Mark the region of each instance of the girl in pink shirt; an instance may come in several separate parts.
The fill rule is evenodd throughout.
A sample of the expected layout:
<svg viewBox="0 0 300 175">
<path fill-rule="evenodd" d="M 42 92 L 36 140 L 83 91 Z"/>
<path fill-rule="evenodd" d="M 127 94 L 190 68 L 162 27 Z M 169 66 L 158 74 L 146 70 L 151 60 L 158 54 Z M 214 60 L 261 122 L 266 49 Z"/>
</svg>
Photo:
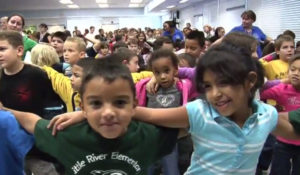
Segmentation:
<svg viewBox="0 0 300 175">
<path fill-rule="evenodd" d="M 281 107 L 280 111 L 288 112 L 300 108 L 300 56 L 299 54 L 292 57 L 289 61 L 289 67 L 288 76 L 290 80 L 291 84 L 287 84 L 281 83 L 271 88 L 266 90 L 261 93 L 261 99 L 263 100 L 272 99 L 276 101 L 277 105 Z M 285 139 L 281 137 L 277 137 L 277 142 L 274 147 L 272 162 L 271 171 L 270 175 L 281 174 L 290 174 L 292 167 L 292 175 L 300 175 L 300 166 L 299 168 L 300 160 L 300 140 L 291 140 Z"/>
</svg>

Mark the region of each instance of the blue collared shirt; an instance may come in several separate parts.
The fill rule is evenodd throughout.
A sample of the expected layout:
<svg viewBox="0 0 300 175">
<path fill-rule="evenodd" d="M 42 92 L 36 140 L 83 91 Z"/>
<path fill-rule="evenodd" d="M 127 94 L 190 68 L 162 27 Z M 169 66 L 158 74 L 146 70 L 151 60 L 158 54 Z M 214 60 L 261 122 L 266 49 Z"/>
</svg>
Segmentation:
<svg viewBox="0 0 300 175">
<path fill-rule="evenodd" d="M 260 28 L 256 26 L 252 26 L 252 31 L 251 36 L 252 36 L 257 39 L 258 43 L 257 50 L 258 57 L 261 58 L 262 56 L 262 50 L 260 44 L 264 42 L 265 41 L 267 37 L 266 36 Z M 234 32 L 234 31 L 247 33 L 245 29 L 244 29 L 242 25 L 240 26 L 235 27 L 229 32 Z"/>
<path fill-rule="evenodd" d="M 194 151 L 192 155 L 192 159 L 191 164 L 185 175 L 213 175 L 217 174 L 222 175 L 248 175 L 255 174 L 256 167 L 260 153 L 263 147 L 265 141 L 270 132 L 275 128 L 277 124 L 278 114 L 274 107 L 255 100 L 253 102 L 253 113 L 246 121 L 243 127 L 241 128 L 235 123 L 227 118 L 219 114 L 208 102 L 199 99 L 189 103 L 186 106 L 189 118 L 190 130 L 194 146 Z"/>
</svg>

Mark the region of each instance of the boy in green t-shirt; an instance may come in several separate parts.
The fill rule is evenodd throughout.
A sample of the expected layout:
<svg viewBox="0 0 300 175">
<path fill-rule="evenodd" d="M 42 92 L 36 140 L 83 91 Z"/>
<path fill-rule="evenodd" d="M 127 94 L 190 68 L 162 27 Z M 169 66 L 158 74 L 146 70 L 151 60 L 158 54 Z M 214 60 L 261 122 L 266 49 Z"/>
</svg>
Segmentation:
<svg viewBox="0 0 300 175">
<path fill-rule="evenodd" d="M 82 85 L 79 92 L 81 96 L 82 102 L 83 115 L 88 120 L 68 128 L 60 132 L 54 137 L 51 135 L 51 131 L 46 128 L 49 122 L 34 114 L 16 111 L 11 110 L 14 114 L 22 126 L 29 132 L 34 134 L 37 147 L 53 156 L 62 163 L 65 168 L 66 174 L 81 174 L 85 175 L 92 174 L 99 174 L 114 173 L 124 175 L 139 175 L 146 174 L 147 167 L 160 158 L 172 151 L 175 144 L 178 133 L 176 129 L 167 129 L 132 120 L 132 117 L 135 113 L 135 107 L 136 103 L 135 96 L 135 86 L 132 80 L 129 70 L 123 65 L 112 63 L 107 60 L 97 60 L 92 68 L 84 77 L 82 81 Z"/>
</svg>

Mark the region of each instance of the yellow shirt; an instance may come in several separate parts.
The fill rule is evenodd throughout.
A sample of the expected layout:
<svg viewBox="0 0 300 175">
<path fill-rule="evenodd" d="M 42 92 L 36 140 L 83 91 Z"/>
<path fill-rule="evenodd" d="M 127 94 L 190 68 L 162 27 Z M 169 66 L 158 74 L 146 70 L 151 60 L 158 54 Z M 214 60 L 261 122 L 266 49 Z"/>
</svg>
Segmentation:
<svg viewBox="0 0 300 175">
<path fill-rule="evenodd" d="M 66 105 L 67 109 L 67 112 L 72 112 L 76 110 L 80 109 L 80 103 L 81 101 L 79 93 L 75 92 L 72 87 L 71 84 L 70 78 L 61 73 L 58 72 L 52 68 L 47 66 L 42 66 L 43 70 L 47 72 L 48 77 L 51 81 L 53 90 L 57 93 Z"/>
<path fill-rule="evenodd" d="M 139 81 L 145 78 L 148 78 L 153 76 L 153 73 L 150 71 L 141 71 L 143 72 L 135 73 L 131 73 L 133 80 L 135 84 Z"/>
<path fill-rule="evenodd" d="M 263 63 L 264 70 L 265 68 L 265 76 L 266 76 L 268 80 L 282 79 L 287 77 L 288 73 L 288 68 L 289 66 L 287 62 L 280 60 L 275 60 L 268 63 L 264 64 Z"/>
</svg>

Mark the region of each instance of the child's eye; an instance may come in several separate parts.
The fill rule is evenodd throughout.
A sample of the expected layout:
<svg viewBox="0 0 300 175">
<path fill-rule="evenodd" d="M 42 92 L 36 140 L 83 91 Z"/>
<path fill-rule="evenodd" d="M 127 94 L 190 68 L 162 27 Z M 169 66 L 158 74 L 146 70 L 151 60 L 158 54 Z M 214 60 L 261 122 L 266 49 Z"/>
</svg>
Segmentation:
<svg viewBox="0 0 300 175">
<path fill-rule="evenodd" d="M 127 103 L 127 101 L 125 100 L 117 100 L 113 103 L 118 107 L 124 107 Z"/>
<path fill-rule="evenodd" d="M 102 102 L 97 100 L 93 100 L 89 102 L 89 106 L 90 105 L 94 108 L 99 108 L 102 104 Z"/>
<path fill-rule="evenodd" d="M 205 90 L 206 90 L 212 87 L 211 86 L 211 85 L 208 84 L 204 84 L 202 85 Z"/>
</svg>

